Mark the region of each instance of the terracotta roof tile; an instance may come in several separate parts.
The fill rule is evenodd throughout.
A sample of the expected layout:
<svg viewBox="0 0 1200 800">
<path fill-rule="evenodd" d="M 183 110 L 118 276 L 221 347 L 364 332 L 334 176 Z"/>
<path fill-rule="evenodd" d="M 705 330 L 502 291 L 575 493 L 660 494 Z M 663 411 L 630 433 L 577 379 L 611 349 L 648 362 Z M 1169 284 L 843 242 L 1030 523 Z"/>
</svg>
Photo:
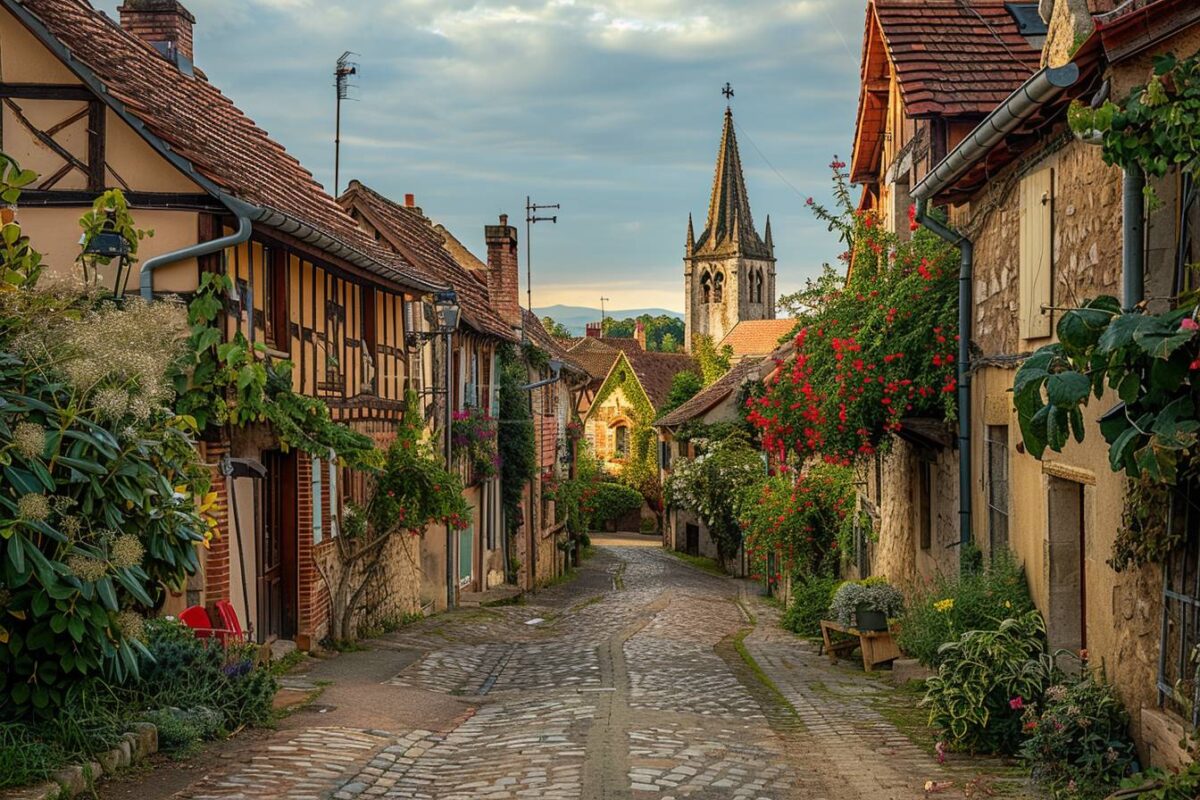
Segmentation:
<svg viewBox="0 0 1200 800">
<path fill-rule="evenodd" d="M 669 395 L 675 376 L 681 372 L 697 370 L 697 364 L 692 356 L 684 354 L 648 352 L 639 348 L 623 351 L 628 361 L 652 405 L 656 409 L 663 405 Z"/>
<path fill-rule="evenodd" d="M 522 315 L 527 335 L 529 339 L 533 344 L 549 353 L 552 358 L 562 361 L 566 367 L 578 373 L 587 375 L 591 374 L 563 345 L 559 340 L 549 334 L 538 317 L 527 309 L 522 308 Z"/>
<path fill-rule="evenodd" d="M 621 351 L 617 348 L 606 344 L 604 340 L 593 337 L 585 337 L 568 349 L 571 356 L 586 369 L 593 378 L 599 380 L 606 378 Z"/>
<path fill-rule="evenodd" d="M 987 114 L 1039 68 L 1040 54 L 1019 32 L 1017 24 L 1006 9 L 1004 0 L 874 0 L 872 5 L 891 59 L 894 65 L 908 115 L 974 116 Z"/>
<path fill-rule="evenodd" d="M 656 427 L 675 427 L 700 417 L 728 398 L 746 382 L 757 379 L 757 369 L 764 360 L 760 358 L 747 358 L 731 369 L 726 374 L 672 411 L 654 423 Z"/>
<path fill-rule="evenodd" d="M 354 179 L 338 202 L 351 213 L 359 213 L 400 253 L 428 280 L 453 286 L 457 293 L 465 322 L 478 331 L 512 342 L 519 340 L 512 330 L 492 311 L 486 287 L 448 251 L 442 231 L 435 227 L 419 208 L 402 206 Z"/>
<path fill-rule="evenodd" d="M 314 180 L 312 174 L 239 109 L 198 71 L 194 77 L 184 74 L 148 44 L 129 33 L 82 0 L 19 0 L 19 4 L 33 14 L 57 41 L 68 48 L 72 58 L 94 74 L 111 97 L 199 173 L 228 194 L 256 206 L 274 210 L 306 224 L 383 266 L 386 278 L 423 283 L 404 259 L 365 236 L 331 196 Z"/>
<path fill-rule="evenodd" d="M 718 348 L 730 346 L 735 357 L 764 356 L 774 351 L 779 345 L 781 339 L 793 331 L 798 324 L 796 320 L 788 319 L 777 319 L 775 320 L 745 320 L 738 323 L 719 344 Z"/>
</svg>

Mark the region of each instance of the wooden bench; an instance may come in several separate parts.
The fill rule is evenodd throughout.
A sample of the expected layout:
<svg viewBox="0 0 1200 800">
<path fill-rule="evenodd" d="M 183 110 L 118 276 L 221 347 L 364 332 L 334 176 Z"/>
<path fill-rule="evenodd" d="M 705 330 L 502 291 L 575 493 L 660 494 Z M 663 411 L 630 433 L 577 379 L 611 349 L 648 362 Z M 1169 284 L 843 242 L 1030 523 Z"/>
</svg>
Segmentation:
<svg viewBox="0 0 1200 800">
<path fill-rule="evenodd" d="M 836 664 L 839 658 L 847 658 L 855 648 L 861 648 L 864 671 L 871 671 L 878 665 L 889 663 L 899 658 L 901 653 L 889 631 L 863 631 L 831 621 L 822 620 L 820 624 L 822 632 L 824 651 L 829 657 L 831 664 Z M 831 633 L 843 634 L 843 637 L 832 637 Z"/>
</svg>

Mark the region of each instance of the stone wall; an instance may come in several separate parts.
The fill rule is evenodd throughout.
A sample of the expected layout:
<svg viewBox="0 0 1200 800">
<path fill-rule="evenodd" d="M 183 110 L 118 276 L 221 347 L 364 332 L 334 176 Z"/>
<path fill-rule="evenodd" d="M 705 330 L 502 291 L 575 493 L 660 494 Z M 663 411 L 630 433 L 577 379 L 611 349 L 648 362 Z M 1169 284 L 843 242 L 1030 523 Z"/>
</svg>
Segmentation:
<svg viewBox="0 0 1200 800">
<path fill-rule="evenodd" d="M 877 540 L 870 546 L 870 574 L 882 576 L 898 586 L 910 587 L 941 572 L 954 573 L 958 570 L 959 553 L 958 490 L 958 458 L 955 450 L 922 448 L 897 438 L 888 454 L 883 455 L 878 478 L 873 473 L 867 476 L 868 501 L 873 502 L 878 510 Z M 931 521 L 929 547 L 922 547 L 919 521 L 920 489 L 919 471 L 922 460 L 930 462 L 930 503 Z"/>
</svg>

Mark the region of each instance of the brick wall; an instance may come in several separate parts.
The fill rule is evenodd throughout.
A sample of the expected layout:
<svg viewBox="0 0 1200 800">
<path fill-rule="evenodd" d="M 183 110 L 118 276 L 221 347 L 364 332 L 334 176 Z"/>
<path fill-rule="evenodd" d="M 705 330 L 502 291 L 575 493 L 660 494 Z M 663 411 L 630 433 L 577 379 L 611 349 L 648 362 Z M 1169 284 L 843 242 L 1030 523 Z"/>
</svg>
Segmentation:
<svg viewBox="0 0 1200 800">
<path fill-rule="evenodd" d="M 507 215 L 499 215 L 499 225 L 485 227 L 488 271 L 487 276 L 488 296 L 493 308 L 501 319 L 514 328 L 522 324 L 519 294 L 518 242 L 516 228 L 509 226 Z"/>
<path fill-rule="evenodd" d="M 210 468 L 212 491 L 217 494 L 217 505 L 213 512 L 218 521 L 217 535 L 203 554 L 202 568 L 204 576 L 202 603 L 207 604 L 230 599 L 230 545 L 229 534 L 231 527 L 227 480 L 220 473 L 217 464 L 229 451 L 228 443 L 205 443 L 201 445 L 202 458 L 205 463 L 214 465 Z"/>
<path fill-rule="evenodd" d="M 196 19 L 178 0 L 128 0 L 119 8 L 121 27 L 144 41 L 152 43 L 170 42 L 174 44 L 178 53 L 190 60 L 194 58 L 193 29 Z"/>
</svg>

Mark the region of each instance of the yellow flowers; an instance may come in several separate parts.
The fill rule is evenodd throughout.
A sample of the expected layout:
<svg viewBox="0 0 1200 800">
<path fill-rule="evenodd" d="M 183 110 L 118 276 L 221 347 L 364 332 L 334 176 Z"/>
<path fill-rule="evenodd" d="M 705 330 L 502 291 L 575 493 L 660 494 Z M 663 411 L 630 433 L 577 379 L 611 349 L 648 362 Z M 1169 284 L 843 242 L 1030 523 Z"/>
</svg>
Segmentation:
<svg viewBox="0 0 1200 800">
<path fill-rule="evenodd" d="M 942 600 L 938 601 L 933 604 L 933 608 L 940 613 L 946 613 L 952 610 L 954 606 L 954 598 L 947 598 Z"/>
<path fill-rule="evenodd" d="M 219 511 L 218 494 L 214 492 L 209 492 L 198 499 L 197 508 L 200 515 L 206 525 L 203 544 L 205 549 L 209 549 L 212 541 L 220 535 L 219 519 L 217 515 Z M 175 489 L 180 496 L 186 497 L 190 495 L 186 486 L 180 486 Z"/>
</svg>

